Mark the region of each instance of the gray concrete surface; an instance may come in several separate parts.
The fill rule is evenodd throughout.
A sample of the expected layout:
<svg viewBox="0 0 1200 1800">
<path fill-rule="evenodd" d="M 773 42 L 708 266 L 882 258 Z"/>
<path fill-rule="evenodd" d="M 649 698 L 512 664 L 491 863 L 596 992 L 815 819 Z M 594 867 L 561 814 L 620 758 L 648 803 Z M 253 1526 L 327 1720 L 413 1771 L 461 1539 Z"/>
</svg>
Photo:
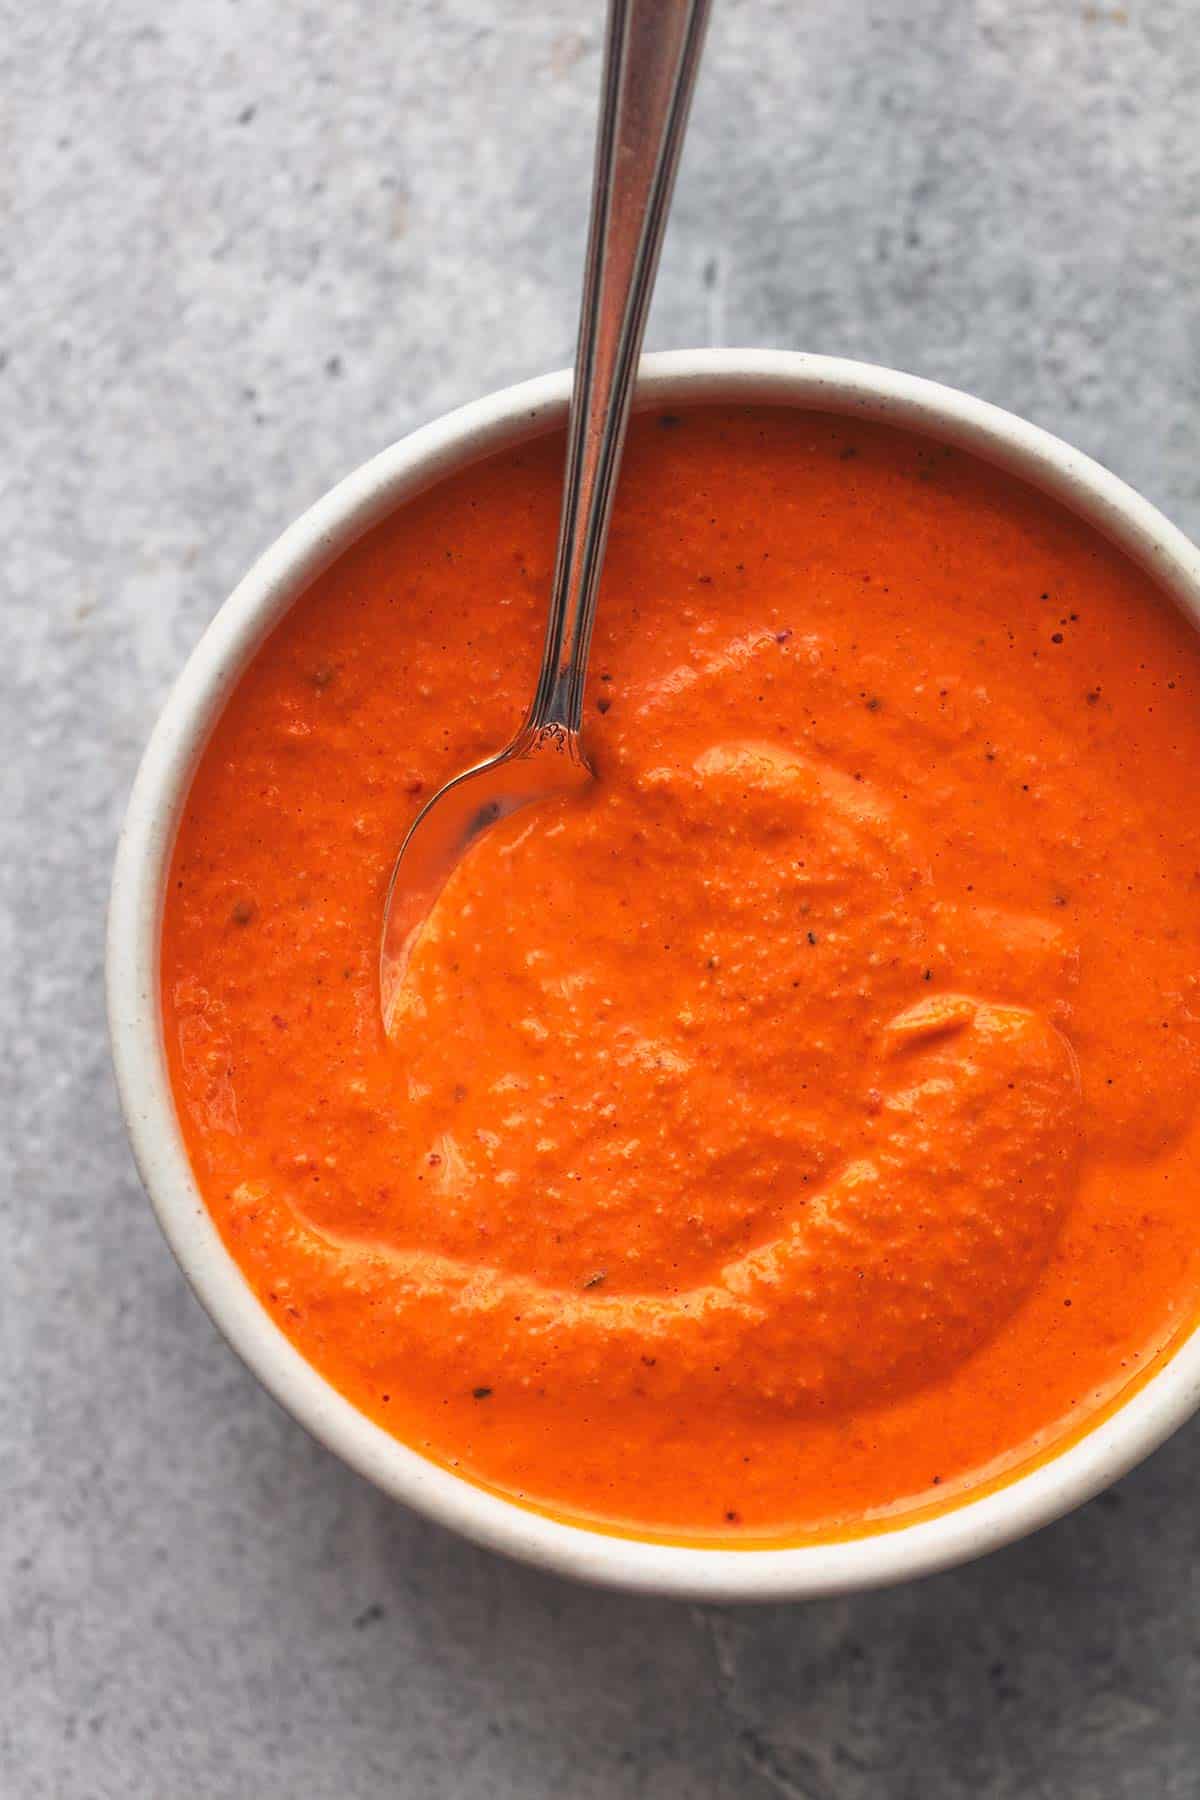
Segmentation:
<svg viewBox="0 0 1200 1800">
<path fill-rule="evenodd" d="M 384 7 L 367 0 L 54 0 L 37 8 L 0 0 L 0 630 L 0 965 L 3 1069 L 0 1480 L 0 1795 L 5 1800 L 216 1800 L 277 1792 L 311 1800 L 588 1800 L 629 1795 L 665 1800 L 1189 1798 L 1200 1792 L 1200 1427 L 1192 1426 L 1114 1493 L 1020 1548 L 907 1590 L 796 1609 L 718 1611 L 592 1595 L 479 1554 L 395 1509 L 307 1440 L 243 1373 L 186 1292 L 143 1203 L 114 1106 L 101 1013 L 101 929 L 113 837 L 140 746 L 185 652 L 239 573 L 285 522 L 351 464 L 446 406 L 569 358 L 597 66 L 599 0 L 455 0 Z M 650 336 L 652 344 L 768 343 L 850 353 L 943 378 L 1028 413 L 1092 451 L 1200 533 L 1199 38 L 1193 1 L 943 0 L 720 0 Z"/>
</svg>

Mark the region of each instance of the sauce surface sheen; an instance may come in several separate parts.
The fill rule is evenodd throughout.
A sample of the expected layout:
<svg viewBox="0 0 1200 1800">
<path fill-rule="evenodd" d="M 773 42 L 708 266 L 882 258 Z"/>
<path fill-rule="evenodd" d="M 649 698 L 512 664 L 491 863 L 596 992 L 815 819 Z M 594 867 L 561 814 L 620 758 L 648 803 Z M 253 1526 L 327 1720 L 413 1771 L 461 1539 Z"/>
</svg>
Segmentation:
<svg viewBox="0 0 1200 1800">
<path fill-rule="evenodd" d="M 793 411 L 701 409 L 634 420 L 600 601 L 585 719 L 598 779 L 585 794 L 515 815 L 488 833 L 452 878 L 417 949 L 400 1033 L 388 1044 L 379 1017 L 377 957 L 383 893 L 404 828 L 442 780 L 508 740 L 532 690 L 553 556 L 562 441 L 544 438 L 479 463 L 406 505 L 341 558 L 299 601 L 240 681 L 201 760 L 178 836 L 163 926 L 163 1005 L 173 1084 L 195 1174 L 225 1242 L 280 1328 L 354 1404 L 416 1449 L 526 1503 L 626 1530 L 744 1543 L 797 1540 L 952 1502 L 1075 1434 L 1195 1322 L 1199 1284 L 1200 826 L 1185 802 L 1200 762 L 1200 652 L 1195 634 L 1133 566 L 1063 509 L 964 454 L 878 425 Z"/>
</svg>

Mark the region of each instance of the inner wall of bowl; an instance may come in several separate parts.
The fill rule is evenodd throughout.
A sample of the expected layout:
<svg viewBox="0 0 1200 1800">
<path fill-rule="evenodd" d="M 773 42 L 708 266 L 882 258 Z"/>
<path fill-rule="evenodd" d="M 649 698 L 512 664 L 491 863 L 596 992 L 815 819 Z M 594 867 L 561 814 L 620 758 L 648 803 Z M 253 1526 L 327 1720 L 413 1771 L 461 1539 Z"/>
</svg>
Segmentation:
<svg viewBox="0 0 1200 1800">
<path fill-rule="evenodd" d="M 949 1565 L 1033 1529 L 1086 1498 L 1145 1455 L 1200 1402 L 1200 1347 L 1194 1338 L 1143 1390 L 1077 1444 L 1000 1489 L 933 1519 L 841 1542 L 781 1550 L 688 1549 L 608 1536 L 534 1514 L 429 1463 L 355 1411 L 290 1345 L 255 1299 L 221 1241 L 196 1189 L 178 1128 L 165 1057 L 159 996 L 159 931 L 170 854 L 194 771 L 224 702 L 256 651 L 300 594 L 363 533 L 422 490 L 497 451 L 564 425 L 570 373 L 562 372 L 473 404 L 417 432 L 350 475 L 293 525 L 253 568 L 209 628 L 176 686 L 149 749 L 133 795 L 115 881 L 110 946 L 110 1003 L 119 1081 L 136 1155 L 164 1231 L 193 1286 L 219 1327 L 271 1392 L 337 1454 L 391 1494 L 488 1546 L 593 1582 L 714 1599 L 779 1598 L 879 1584 Z M 1193 620 L 1200 620 L 1200 555 L 1155 510 L 1097 465 L 1024 422 L 949 390 L 868 366 L 769 352 L 684 352 L 646 359 L 637 410 L 710 404 L 778 405 L 879 419 L 970 451 L 1049 493 L 1101 531 L 1148 571 Z"/>
</svg>

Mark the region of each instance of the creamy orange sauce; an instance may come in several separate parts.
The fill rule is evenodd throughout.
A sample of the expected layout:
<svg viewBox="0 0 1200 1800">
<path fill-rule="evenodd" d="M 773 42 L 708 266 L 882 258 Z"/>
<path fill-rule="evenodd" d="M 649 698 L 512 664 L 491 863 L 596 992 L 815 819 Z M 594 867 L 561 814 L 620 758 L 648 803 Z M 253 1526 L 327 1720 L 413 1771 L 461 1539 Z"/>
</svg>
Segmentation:
<svg viewBox="0 0 1200 1800">
<path fill-rule="evenodd" d="M 389 1044 L 380 1020 L 376 959 L 385 882 L 406 824 L 443 779 L 509 738 L 532 691 L 553 552 L 562 444 L 546 439 L 479 464 L 411 503 L 345 555 L 298 603 L 243 677 L 202 758 L 178 837 L 163 929 L 163 1008 L 176 1097 L 195 1172 L 226 1243 L 281 1329 L 355 1405 L 422 1452 L 526 1503 L 626 1530 L 754 1544 L 836 1532 L 960 1497 L 1076 1433 L 1195 1321 L 1200 1280 L 1197 1095 L 1200 1090 L 1200 826 L 1187 800 L 1200 759 L 1200 656 L 1195 635 L 1130 564 L 1051 502 L 965 456 L 878 426 L 793 412 L 704 410 L 634 421 L 601 598 L 585 724 L 598 779 L 585 794 L 516 815 L 484 837 L 448 885 L 415 956 L 401 1031 Z"/>
</svg>

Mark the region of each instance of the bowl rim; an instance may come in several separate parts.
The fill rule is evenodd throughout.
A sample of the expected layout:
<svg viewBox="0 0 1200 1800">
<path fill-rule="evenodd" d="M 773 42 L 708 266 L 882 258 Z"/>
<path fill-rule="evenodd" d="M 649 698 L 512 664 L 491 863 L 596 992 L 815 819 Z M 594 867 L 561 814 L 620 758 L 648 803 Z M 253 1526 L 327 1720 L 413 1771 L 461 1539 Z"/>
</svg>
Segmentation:
<svg viewBox="0 0 1200 1800">
<path fill-rule="evenodd" d="M 195 1185 L 175 1113 L 164 1051 L 159 1001 L 159 935 L 165 879 L 179 817 L 196 762 L 229 692 L 267 633 L 315 576 L 379 519 L 456 468 L 563 422 L 569 394 L 569 369 L 508 387 L 448 413 L 396 442 L 347 475 L 283 532 L 245 575 L 208 626 L 166 700 L 138 770 L 119 839 L 110 897 L 106 962 L 109 1026 L 119 1095 L 137 1166 L 164 1234 L 188 1282 L 221 1333 L 277 1401 L 327 1448 L 386 1493 L 476 1543 L 561 1575 L 625 1591 L 711 1602 L 796 1600 L 881 1586 L 943 1570 L 1020 1538 L 1083 1503 L 1143 1459 L 1200 1407 L 1200 1330 L 1194 1330 L 1139 1389 L 1066 1448 L 993 1489 L 937 1515 L 831 1542 L 764 1548 L 664 1544 L 554 1519 L 476 1485 L 393 1438 L 345 1399 L 295 1349 L 259 1302 L 226 1249 Z M 928 380 L 869 364 L 782 350 L 707 349 L 653 354 L 641 361 L 637 408 L 715 403 L 773 404 L 880 419 L 963 448 L 1023 478 L 1090 522 L 1148 572 L 1200 627 L 1200 552 L 1147 501 L 1102 466 L 1046 431 L 991 404 Z"/>
</svg>

